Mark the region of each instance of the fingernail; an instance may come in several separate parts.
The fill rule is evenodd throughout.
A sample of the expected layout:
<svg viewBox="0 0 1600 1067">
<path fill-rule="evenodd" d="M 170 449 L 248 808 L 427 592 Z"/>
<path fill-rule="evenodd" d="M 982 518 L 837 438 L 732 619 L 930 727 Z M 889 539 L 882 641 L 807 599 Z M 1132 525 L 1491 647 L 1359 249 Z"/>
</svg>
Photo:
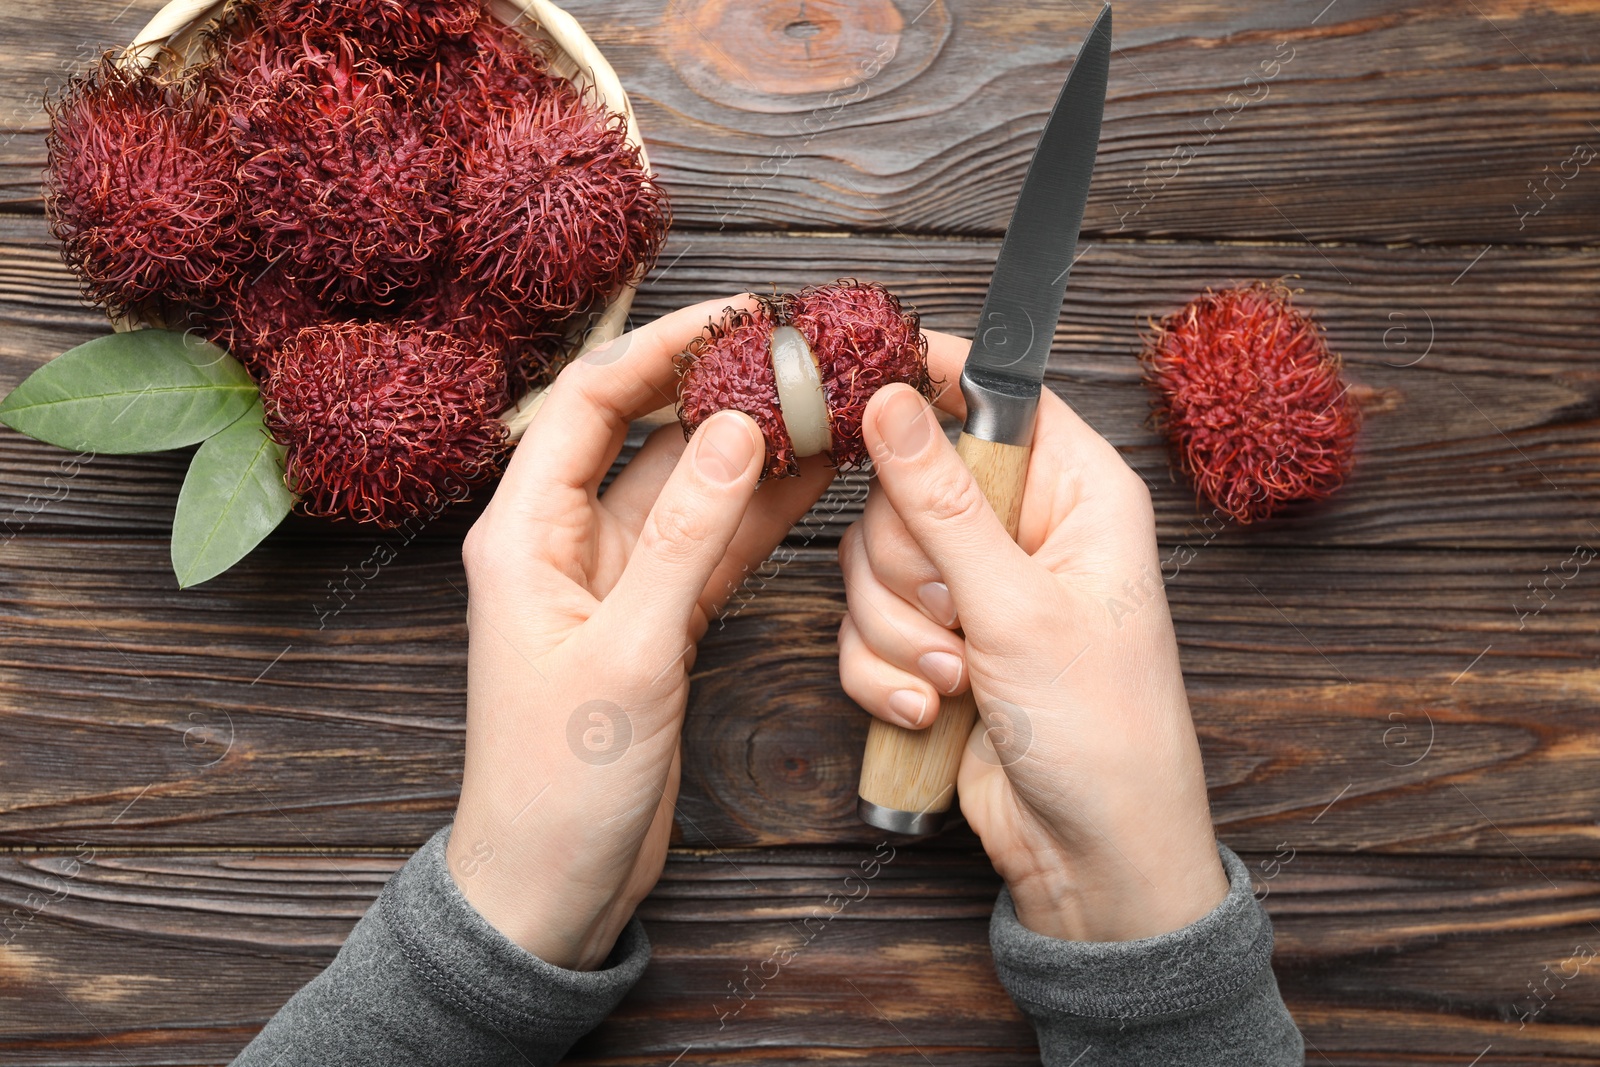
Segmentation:
<svg viewBox="0 0 1600 1067">
<path fill-rule="evenodd" d="M 957 688 L 961 680 L 962 662 L 959 657 L 947 652 L 936 651 L 926 653 L 918 659 L 918 670 L 943 693 L 950 694 Z"/>
<path fill-rule="evenodd" d="M 925 695 L 915 691 L 902 689 L 892 693 L 888 700 L 888 709 L 912 727 L 920 727 L 926 718 L 928 701 Z"/>
<path fill-rule="evenodd" d="M 751 434 L 736 416 L 718 413 L 702 426 L 696 448 L 695 461 L 697 469 L 712 482 L 728 486 L 740 479 L 748 468 L 753 457 L 755 443 Z"/>
<path fill-rule="evenodd" d="M 957 610 L 947 585 L 936 581 L 923 584 L 917 591 L 918 599 L 932 618 L 946 626 L 954 626 L 957 619 Z"/>
<path fill-rule="evenodd" d="M 907 459 L 915 456 L 925 448 L 931 439 L 932 430 L 928 406 L 919 394 L 912 390 L 906 389 L 897 391 L 878 414 L 878 429 L 891 454 L 899 458 Z"/>
</svg>

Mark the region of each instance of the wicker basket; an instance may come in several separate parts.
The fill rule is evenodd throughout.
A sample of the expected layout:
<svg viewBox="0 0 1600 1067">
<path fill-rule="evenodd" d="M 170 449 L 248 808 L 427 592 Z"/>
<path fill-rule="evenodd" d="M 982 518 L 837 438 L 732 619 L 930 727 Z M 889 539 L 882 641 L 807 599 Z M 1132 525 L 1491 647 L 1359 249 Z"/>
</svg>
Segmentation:
<svg viewBox="0 0 1600 1067">
<path fill-rule="evenodd" d="M 648 168 L 648 159 L 630 101 L 614 71 L 575 19 L 549 0 L 491 0 L 486 4 L 489 13 L 533 41 L 542 42 L 552 59 L 552 71 L 593 94 L 609 110 L 626 118 L 626 140 L 638 149 L 641 162 Z M 221 16 L 231 0 L 170 0 L 137 35 L 126 50 L 127 60 L 146 66 L 165 53 L 186 62 L 197 58 L 204 30 Z M 622 333 L 640 279 L 634 279 L 613 297 L 600 314 L 579 333 L 568 339 L 568 357 L 574 358 Z M 502 414 L 511 441 L 519 438 L 532 420 L 542 400 L 544 391 L 535 389 Z M 144 323 L 113 319 L 114 328 L 131 329 Z"/>
</svg>

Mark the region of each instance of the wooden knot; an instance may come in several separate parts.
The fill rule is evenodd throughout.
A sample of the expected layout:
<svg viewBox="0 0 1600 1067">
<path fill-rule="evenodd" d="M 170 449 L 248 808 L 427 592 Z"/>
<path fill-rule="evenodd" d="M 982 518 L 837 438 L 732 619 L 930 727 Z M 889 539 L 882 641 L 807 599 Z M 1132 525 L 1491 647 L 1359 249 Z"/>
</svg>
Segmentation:
<svg viewBox="0 0 1600 1067">
<path fill-rule="evenodd" d="M 904 82 L 930 65 L 949 33 L 949 17 L 942 0 L 790 0 L 687 0 L 670 16 L 665 28 L 671 62 L 690 89 L 712 100 L 746 110 L 791 112 L 821 105 L 817 97 L 834 98 L 841 105 Z"/>
</svg>

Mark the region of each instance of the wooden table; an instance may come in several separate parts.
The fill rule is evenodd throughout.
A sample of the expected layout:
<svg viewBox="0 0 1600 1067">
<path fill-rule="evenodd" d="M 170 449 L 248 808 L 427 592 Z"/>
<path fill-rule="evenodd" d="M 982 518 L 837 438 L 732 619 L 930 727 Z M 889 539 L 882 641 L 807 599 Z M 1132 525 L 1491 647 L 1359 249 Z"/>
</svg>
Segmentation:
<svg viewBox="0 0 1600 1067">
<path fill-rule="evenodd" d="M 1600 631 L 1600 514 L 1600 3 L 1464 0 L 1121 3 L 1098 173 L 1049 382 L 1122 451 L 1154 488 L 1164 555 L 1186 548 L 1168 580 L 1221 836 L 1255 869 L 1277 927 L 1277 976 L 1318 1064 L 1600 1063 Z M 294 520 L 230 575 L 180 594 L 168 569 L 166 537 L 186 456 L 100 457 L 86 463 L 8 431 L 0 434 L 0 910 L 0 1062 L 35 1065 L 224 1063 L 332 955 L 389 873 L 451 813 L 460 778 L 465 634 L 459 547 L 471 508 L 410 538 Z M 655 962 L 621 1010 L 573 1052 L 578 1062 L 786 1064 L 826 1057 L 882 1064 L 1036 1063 L 1032 1034 L 995 982 L 985 936 L 997 883 L 969 831 L 899 848 L 860 901 L 803 929 L 881 839 L 852 813 L 864 718 L 837 686 L 834 635 L 844 601 L 834 550 L 865 489 L 850 476 L 792 536 L 793 562 L 771 567 L 741 612 L 709 637 L 695 669 L 676 850 L 644 911 Z M 621 71 L 674 204 L 678 225 L 638 305 L 643 319 L 707 296 L 856 275 L 888 282 L 940 330 L 968 331 L 1043 118 L 1095 11 L 1090 0 L 1020 5 L 999 0 L 584 0 L 569 5 Z M 1171 479 L 1134 362 L 1142 327 L 1209 285 L 1291 275 L 1368 396 L 1364 451 L 1355 481 L 1333 503 L 1258 531 L 1223 526 Z M 38 97 L 103 46 L 127 41 L 158 3 L 0 0 L 8 63 L 0 82 L 0 390 L 105 326 L 59 263 L 38 200 L 45 128 Z M 775 977 L 769 957 L 809 935 L 820 930 Z"/>
</svg>

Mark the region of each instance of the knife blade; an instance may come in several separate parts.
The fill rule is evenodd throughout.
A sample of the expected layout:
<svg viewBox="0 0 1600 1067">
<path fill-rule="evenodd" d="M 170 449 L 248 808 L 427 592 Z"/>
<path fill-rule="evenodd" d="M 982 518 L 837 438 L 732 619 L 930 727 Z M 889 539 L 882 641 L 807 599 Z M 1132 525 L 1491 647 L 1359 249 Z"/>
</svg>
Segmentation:
<svg viewBox="0 0 1600 1067">
<path fill-rule="evenodd" d="M 960 383 L 969 408 L 964 432 L 982 440 L 1017 445 L 1029 444 L 1046 365 L 1074 256 L 1098 148 L 1109 65 L 1112 18 L 1109 4 L 1102 9 L 1055 104 L 1031 162 L 1000 251 Z"/>
<path fill-rule="evenodd" d="M 1008 532 L 1016 537 L 1035 421 L 1046 365 L 1073 260 L 1097 151 L 1108 75 L 1112 19 L 1109 3 L 1099 14 L 1056 101 L 1032 159 L 1003 242 L 960 383 L 969 411 L 957 449 Z M 939 715 L 927 729 L 915 732 L 874 718 L 870 725 L 858 791 L 858 814 L 867 824 L 897 833 L 926 835 L 939 829 L 954 802 L 956 776 L 979 713 L 971 692 L 942 700 Z"/>
</svg>

